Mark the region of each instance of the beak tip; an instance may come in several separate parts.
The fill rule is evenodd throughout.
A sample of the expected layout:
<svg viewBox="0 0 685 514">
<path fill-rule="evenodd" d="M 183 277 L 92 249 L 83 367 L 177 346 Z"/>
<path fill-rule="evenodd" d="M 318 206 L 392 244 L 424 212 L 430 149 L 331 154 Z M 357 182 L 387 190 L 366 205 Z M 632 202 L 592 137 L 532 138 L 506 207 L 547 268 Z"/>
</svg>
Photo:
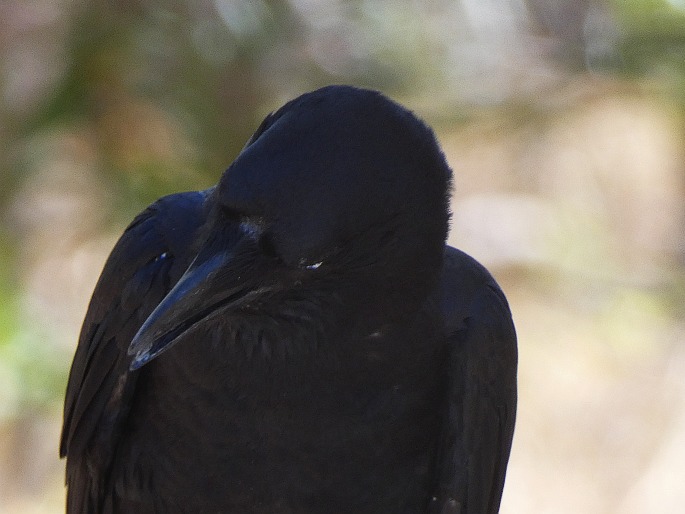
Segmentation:
<svg viewBox="0 0 685 514">
<path fill-rule="evenodd" d="M 142 367 L 162 353 L 174 346 L 176 339 L 166 340 L 162 340 L 160 335 L 155 335 L 147 330 L 143 330 L 145 324 L 132 340 L 127 351 L 128 356 L 132 358 L 129 368 L 132 372 Z"/>
<path fill-rule="evenodd" d="M 136 371 L 147 363 L 152 358 L 148 352 L 140 352 L 142 353 L 137 353 L 131 362 L 129 367 L 130 371 Z"/>
</svg>

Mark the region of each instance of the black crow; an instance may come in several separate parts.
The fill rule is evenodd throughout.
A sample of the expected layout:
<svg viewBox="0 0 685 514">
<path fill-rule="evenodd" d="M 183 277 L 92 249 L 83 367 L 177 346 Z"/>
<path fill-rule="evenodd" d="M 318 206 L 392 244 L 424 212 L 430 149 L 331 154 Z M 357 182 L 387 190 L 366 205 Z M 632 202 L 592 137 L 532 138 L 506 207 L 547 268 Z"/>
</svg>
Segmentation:
<svg viewBox="0 0 685 514">
<path fill-rule="evenodd" d="M 205 191 L 176 194 L 159 199 L 133 220 L 111 253 L 94 292 L 73 361 L 66 396 L 60 455 L 67 457 L 68 513 L 398 514 L 421 513 L 497 513 L 511 445 L 516 405 L 516 337 L 507 301 L 491 275 L 471 257 L 446 245 L 451 172 L 431 130 L 410 112 L 375 91 L 333 85 L 299 97 L 267 117 L 216 186 Z"/>
</svg>

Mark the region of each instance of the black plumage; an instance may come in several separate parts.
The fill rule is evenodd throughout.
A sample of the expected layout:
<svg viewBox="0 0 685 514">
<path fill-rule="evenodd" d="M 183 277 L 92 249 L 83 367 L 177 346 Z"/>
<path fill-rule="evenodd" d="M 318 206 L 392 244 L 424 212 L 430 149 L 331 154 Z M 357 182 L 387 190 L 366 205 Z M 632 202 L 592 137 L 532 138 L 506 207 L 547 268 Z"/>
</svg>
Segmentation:
<svg viewBox="0 0 685 514">
<path fill-rule="evenodd" d="M 451 173 L 430 129 L 405 109 L 376 92 L 333 85 L 299 97 L 267 117 L 215 188 L 163 197 L 140 214 L 125 231 L 109 257 L 93 295 L 74 357 L 66 397 L 60 455 L 67 457 L 68 513 L 152 512 L 314 514 L 497 513 L 512 440 L 516 405 L 516 336 L 506 299 L 491 275 L 468 255 L 444 245 L 448 227 L 448 195 Z"/>
</svg>

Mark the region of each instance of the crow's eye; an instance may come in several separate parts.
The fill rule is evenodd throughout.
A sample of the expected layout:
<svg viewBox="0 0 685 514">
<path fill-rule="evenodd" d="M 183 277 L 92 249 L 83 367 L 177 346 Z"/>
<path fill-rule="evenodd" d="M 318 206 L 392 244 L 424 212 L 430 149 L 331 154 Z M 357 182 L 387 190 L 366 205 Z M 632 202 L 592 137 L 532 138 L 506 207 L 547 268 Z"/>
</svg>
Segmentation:
<svg viewBox="0 0 685 514">
<path fill-rule="evenodd" d="M 313 261 L 303 258 L 299 261 L 298 265 L 301 269 L 312 270 L 318 269 L 323 263 L 323 261 L 322 260 L 318 261 Z"/>
</svg>

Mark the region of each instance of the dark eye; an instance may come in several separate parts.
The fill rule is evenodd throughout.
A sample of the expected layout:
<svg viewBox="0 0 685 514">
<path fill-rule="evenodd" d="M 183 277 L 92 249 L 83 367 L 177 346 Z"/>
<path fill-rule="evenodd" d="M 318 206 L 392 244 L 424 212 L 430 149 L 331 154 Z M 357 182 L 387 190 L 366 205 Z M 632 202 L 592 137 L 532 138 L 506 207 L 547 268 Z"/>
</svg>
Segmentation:
<svg viewBox="0 0 685 514">
<path fill-rule="evenodd" d="M 303 258 L 304 259 L 300 259 L 299 263 L 299 267 L 302 269 L 311 270 L 315 270 L 319 268 L 323 263 L 323 260 L 315 260 L 311 261 Z"/>
</svg>

